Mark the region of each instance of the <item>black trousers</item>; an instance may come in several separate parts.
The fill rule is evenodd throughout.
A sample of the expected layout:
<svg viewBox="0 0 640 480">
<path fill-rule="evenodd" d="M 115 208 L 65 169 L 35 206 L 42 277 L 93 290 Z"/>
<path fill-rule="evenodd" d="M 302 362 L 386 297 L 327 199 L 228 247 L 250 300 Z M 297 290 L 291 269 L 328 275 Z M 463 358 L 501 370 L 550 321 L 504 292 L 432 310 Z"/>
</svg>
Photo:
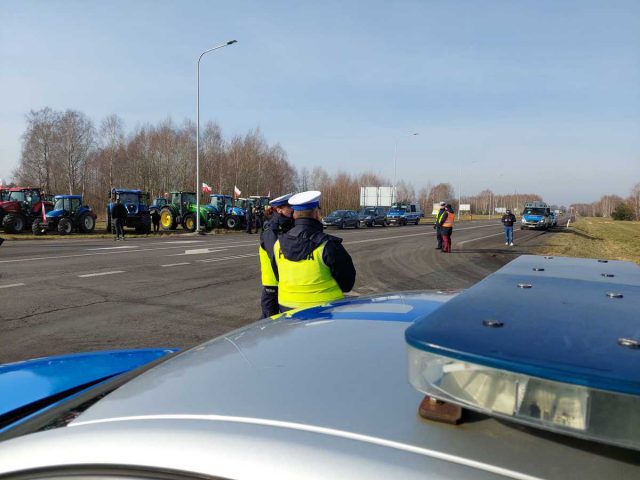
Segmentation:
<svg viewBox="0 0 640 480">
<path fill-rule="evenodd" d="M 436 226 L 436 231 L 437 247 L 438 249 L 442 249 L 443 246 L 442 229 L 440 226 Z"/>
<path fill-rule="evenodd" d="M 125 221 L 124 219 L 116 218 L 114 220 L 116 232 L 116 236 L 119 238 L 120 237 L 124 238 L 124 225 Z"/>
<path fill-rule="evenodd" d="M 153 229 L 155 233 L 159 232 L 159 222 L 154 222 L 153 225 Z"/>
</svg>

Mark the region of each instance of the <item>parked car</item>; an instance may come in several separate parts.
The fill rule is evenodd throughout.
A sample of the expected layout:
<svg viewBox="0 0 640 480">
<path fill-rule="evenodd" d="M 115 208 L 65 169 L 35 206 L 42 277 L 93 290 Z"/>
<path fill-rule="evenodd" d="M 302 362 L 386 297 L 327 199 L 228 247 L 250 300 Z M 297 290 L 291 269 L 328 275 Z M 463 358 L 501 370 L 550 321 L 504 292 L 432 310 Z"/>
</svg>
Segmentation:
<svg viewBox="0 0 640 480">
<path fill-rule="evenodd" d="M 410 224 L 418 225 L 422 216 L 422 213 L 419 205 L 414 203 L 407 204 L 395 204 L 387 214 L 387 224 L 395 224 L 399 226 Z"/>
<path fill-rule="evenodd" d="M 368 227 L 372 227 L 378 225 L 386 227 L 388 224 L 386 219 L 387 209 L 384 207 L 365 207 L 360 211 L 359 216 L 360 222 Z"/>
<path fill-rule="evenodd" d="M 341 229 L 349 227 L 360 228 L 360 223 L 359 215 L 355 211 L 347 210 L 336 210 L 322 219 L 323 226 L 325 227 L 335 226 Z"/>
<path fill-rule="evenodd" d="M 633 335 L 637 330 L 639 268 L 630 262 L 522 256 L 464 292 L 420 292 L 351 298 L 262 320 L 181 353 L 166 349 L 107 352 L 40 359 L 0 366 L 0 477 L 8 479 L 115 478 L 214 479 L 437 479 L 493 480 L 497 479 L 640 479 L 640 375 Z M 608 298 L 606 291 L 623 291 L 624 299 Z M 537 298 L 545 298 L 545 309 L 539 310 Z M 603 268 L 614 277 L 602 278 Z M 517 288 L 528 283 L 535 288 Z"/>
</svg>

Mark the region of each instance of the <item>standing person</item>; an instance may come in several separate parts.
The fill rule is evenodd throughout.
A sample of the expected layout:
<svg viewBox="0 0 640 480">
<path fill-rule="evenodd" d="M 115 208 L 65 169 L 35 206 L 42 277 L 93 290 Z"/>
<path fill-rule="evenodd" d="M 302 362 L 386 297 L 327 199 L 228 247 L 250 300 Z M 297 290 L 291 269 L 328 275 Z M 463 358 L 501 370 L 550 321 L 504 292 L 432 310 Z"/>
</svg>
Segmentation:
<svg viewBox="0 0 640 480">
<path fill-rule="evenodd" d="M 153 229 L 154 233 L 158 233 L 159 232 L 160 220 L 160 215 L 157 209 L 154 209 L 151 215 L 151 219 L 153 224 Z"/>
<path fill-rule="evenodd" d="M 245 210 L 245 211 L 246 233 L 251 234 L 254 232 L 252 230 L 253 226 L 253 210 L 250 204 L 248 204 Z"/>
<path fill-rule="evenodd" d="M 505 214 L 502 217 L 502 222 L 504 226 L 505 240 L 505 245 L 513 246 L 513 227 L 516 221 L 516 216 L 510 211 L 512 210 L 507 209 Z"/>
<path fill-rule="evenodd" d="M 278 280 L 278 303 L 281 312 L 297 308 L 305 308 L 341 299 L 348 292 L 352 289 L 355 282 L 356 272 L 351 258 L 342 244 L 342 239 L 324 233 L 319 208 L 321 191 L 309 191 L 294 195 L 288 200 L 293 209 L 295 225 L 291 230 L 281 235 L 274 245 L 273 256 L 274 271 Z"/>
<path fill-rule="evenodd" d="M 260 240 L 259 255 L 261 268 L 262 290 L 261 301 L 262 319 L 279 313 L 278 300 L 278 281 L 272 265 L 273 260 L 273 248 L 275 243 L 282 234 L 287 232 L 294 226 L 293 214 L 293 210 L 288 202 L 289 198 L 294 194 L 287 194 L 270 201 L 267 213 L 272 215 L 260 235 Z"/>
<path fill-rule="evenodd" d="M 112 206 L 111 215 L 115 226 L 115 230 L 116 236 L 114 239 L 115 240 L 125 239 L 124 229 L 124 225 L 127 218 L 128 213 L 126 207 L 121 203 L 120 199 L 117 199 L 116 204 Z"/>
<path fill-rule="evenodd" d="M 451 237 L 455 219 L 455 214 L 450 203 L 445 206 L 445 213 L 441 226 L 442 224 L 443 247 L 441 251 L 445 253 L 451 253 Z"/>
<path fill-rule="evenodd" d="M 440 204 L 440 208 L 436 216 L 436 220 L 434 224 L 434 228 L 436 231 L 437 245 L 436 249 L 442 250 L 443 246 L 442 229 L 442 218 L 446 213 L 445 202 L 441 201 Z"/>
</svg>

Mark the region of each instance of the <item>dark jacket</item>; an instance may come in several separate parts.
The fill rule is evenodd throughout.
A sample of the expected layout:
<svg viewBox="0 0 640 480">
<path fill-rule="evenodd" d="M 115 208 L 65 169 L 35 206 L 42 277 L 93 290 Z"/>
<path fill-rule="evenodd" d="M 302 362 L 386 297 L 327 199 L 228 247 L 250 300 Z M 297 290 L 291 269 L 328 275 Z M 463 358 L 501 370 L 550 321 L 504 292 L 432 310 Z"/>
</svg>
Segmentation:
<svg viewBox="0 0 640 480">
<path fill-rule="evenodd" d="M 516 218 L 514 214 L 512 213 L 508 213 L 510 214 L 504 214 L 502 217 L 502 222 L 505 227 L 513 227 L 514 223 L 516 222 Z"/>
<path fill-rule="evenodd" d="M 112 208 L 111 215 L 113 219 L 126 219 L 128 215 L 128 212 L 125 206 L 121 203 L 117 203 L 112 206 Z"/>
<path fill-rule="evenodd" d="M 324 242 L 327 242 L 323 250 L 322 260 L 329 268 L 333 277 L 342 291 L 347 292 L 351 291 L 355 282 L 356 272 L 351 257 L 342 245 L 342 239 L 324 233 L 322 223 L 314 219 L 308 218 L 296 219 L 294 228 L 280 236 L 280 247 L 285 258 L 291 261 L 298 261 L 307 257 Z M 274 259 L 272 263 L 277 277 L 277 267 Z"/>
<path fill-rule="evenodd" d="M 442 228 L 442 226 L 445 222 L 446 221 L 448 216 L 448 211 L 447 213 L 446 208 L 444 212 L 438 222 L 438 218 L 437 216 L 436 219 L 436 225 L 438 228 Z M 441 214 L 439 212 L 438 216 Z"/>
<path fill-rule="evenodd" d="M 273 248 L 275 243 L 280 235 L 289 231 L 294 225 L 293 219 L 276 213 L 274 213 L 269 221 L 266 223 L 265 228 L 260 237 L 260 245 L 268 254 L 271 259 L 273 256 Z"/>
</svg>

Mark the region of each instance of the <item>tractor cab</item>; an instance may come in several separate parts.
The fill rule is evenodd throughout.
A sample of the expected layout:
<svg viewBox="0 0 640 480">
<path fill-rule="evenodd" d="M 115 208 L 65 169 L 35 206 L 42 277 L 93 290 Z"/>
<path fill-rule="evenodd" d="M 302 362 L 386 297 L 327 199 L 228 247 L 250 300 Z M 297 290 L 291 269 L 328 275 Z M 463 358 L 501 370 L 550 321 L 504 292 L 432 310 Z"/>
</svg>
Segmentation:
<svg viewBox="0 0 640 480">
<path fill-rule="evenodd" d="M 218 224 L 218 212 L 208 205 L 200 205 L 199 212 L 197 209 L 197 197 L 195 192 L 173 191 L 171 194 L 169 203 L 163 206 L 160 213 L 160 225 L 164 231 L 175 230 L 180 224 L 185 229 L 194 232 L 197 228 L 199 218 L 200 226 L 208 230 L 215 228 Z"/>
<path fill-rule="evenodd" d="M 219 218 L 219 222 L 229 229 L 234 229 L 241 228 L 245 219 L 245 208 L 240 206 L 243 203 L 236 203 L 234 206 L 234 201 L 231 196 L 220 194 L 211 194 L 209 206 L 214 208 Z M 248 199 L 237 199 L 244 201 L 248 202 Z"/>
<path fill-rule="evenodd" d="M 157 212 L 159 213 L 163 207 L 167 205 L 168 204 L 168 200 L 164 197 L 156 197 L 153 202 L 150 206 L 149 209 L 151 213 Z"/>
<path fill-rule="evenodd" d="M 62 235 L 66 235 L 76 231 L 83 233 L 91 233 L 95 228 L 97 216 L 88 205 L 83 205 L 83 197 L 80 195 L 58 195 L 53 197 L 54 203 L 53 209 L 46 214 L 46 222 L 39 219 L 34 220 L 32 226 L 32 230 L 35 235 L 39 235 L 44 234 L 48 231 L 57 231 Z"/>
<path fill-rule="evenodd" d="M 33 221 L 52 209 L 53 205 L 42 196 L 39 188 L 10 188 L 6 194 L 6 200 L 0 202 L 0 218 L 2 221 L 2 225 L 7 233 L 21 233 L 23 230 L 31 228 Z"/>
</svg>

